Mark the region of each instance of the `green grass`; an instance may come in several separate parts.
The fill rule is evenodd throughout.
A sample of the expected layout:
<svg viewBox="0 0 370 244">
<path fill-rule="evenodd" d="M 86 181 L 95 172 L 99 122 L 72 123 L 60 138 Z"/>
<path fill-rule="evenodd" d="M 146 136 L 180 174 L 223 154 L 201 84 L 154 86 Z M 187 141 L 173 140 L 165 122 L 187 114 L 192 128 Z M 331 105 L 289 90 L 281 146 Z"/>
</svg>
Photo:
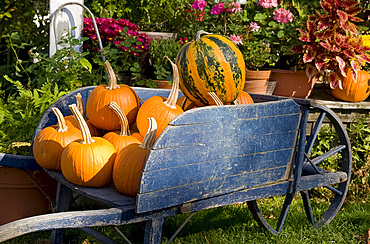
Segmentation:
<svg viewBox="0 0 370 244">
<path fill-rule="evenodd" d="M 308 222 L 300 200 L 294 200 L 281 235 L 274 235 L 260 227 L 253 218 L 246 204 L 239 204 L 201 211 L 197 212 L 172 243 L 239 243 L 290 243 L 294 244 L 303 243 L 367 243 L 364 241 L 360 241 L 355 237 L 362 236 L 370 227 L 370 203 L 359 203 L 344 204 L 342 208 L 334 219 L 329 225 L 316 229 Z M 162 235 L 164 243 L 168 240 L 189 214 L 183 214 L 166 218 Z M 43 231 L 45 232 L 34 233 L 22 236 L 9 241 L 5 243 L 50 243 L 49 239 L 50 231 Z M 119 229 L 134 243 L 142 243 L 142 237 L 144 233 L 144 224 L 132 224 L 134 225 L 120 226 Z M 94 239 L 77 230 L 66 230 L 66 243 L 97 243 Z M 124 243 L 110 227 L 101 227 L 97 228 L 120 243 Z M 279 208 L 269 201 L 264 201 L 260 208 L 266 208 L 279 213 Z M 276 221 L 278 217 L 270 214 L 271 221 Z"/>
</svg>

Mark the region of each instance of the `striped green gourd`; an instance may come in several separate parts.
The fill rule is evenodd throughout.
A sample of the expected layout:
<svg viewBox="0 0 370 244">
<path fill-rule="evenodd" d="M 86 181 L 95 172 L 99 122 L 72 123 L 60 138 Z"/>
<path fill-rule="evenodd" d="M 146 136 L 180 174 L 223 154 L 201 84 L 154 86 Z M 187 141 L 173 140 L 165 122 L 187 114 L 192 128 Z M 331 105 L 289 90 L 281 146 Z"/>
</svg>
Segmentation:
<svg viewBox="0 0 370 244">
<path fill-rule="evenodd" d="M 202 31 L 198 31 L 195 40 L 184 45 L 180 50 L 176 58 L 176 63 L 179 69 L 180 79 L 180 89 L 184 94 L 188 98 L 199 106 L 214 104 L 213 99 L 209 96 L 209 92 L 214 92 L 220 98 L 223 103 L 231 103 L 237 98 L 244 87 L 245 81 L 245 64 L 242 54 L 236 45 L 229 39 L 221 35 L 212 34 Z"/>
</svg>

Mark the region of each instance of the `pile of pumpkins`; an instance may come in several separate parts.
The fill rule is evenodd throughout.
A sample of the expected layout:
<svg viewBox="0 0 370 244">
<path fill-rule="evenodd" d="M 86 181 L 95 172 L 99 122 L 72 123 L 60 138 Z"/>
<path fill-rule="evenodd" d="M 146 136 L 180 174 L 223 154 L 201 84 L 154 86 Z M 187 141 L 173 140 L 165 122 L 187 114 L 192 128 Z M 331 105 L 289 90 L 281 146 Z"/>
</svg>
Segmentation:
<svg viewBox="0 0 370 244">
<path fill-rule="evenodd" d="M 241 53 L 234 43 L 227 38 L 220 35 L 214 35 L 200 31 L 193 42 L 188 43 L 182 47 L 176 58 L 176 64 L 169 60 L 173 69 L 174 79 L 171 91 L 168 98 L 153 96 L 140 105 L 140 99 L 132 88 L 123 84 L 117 84 L 116 76 L 108 61 L 104 62 L 109 80 L 108 85 L 100 85 L 93 89 L 86 103 L 86 116 L 81 94 L 76 95 L 76 104 L 68 105 L 73 115 L 64 117 L 59 108 L 52 108 L 58 120 L 58 124 L 44 128 L 34 139 L 33 148 L 34 157 L 40 166 L 46 169 L 61 171 L 67 180 L 77 185 L 87 187 L 102 187 L 113 181 L 114 185 L 118 191 L 124 194 L 133 196 L 137 194 L 142 170 L 149 152 L 158 137 L 172 119 L 187 110 L 203 106 L 219 106 L 233 104 L 249 104 L 254 102 L 249 94 L 243 91 L 245 79 L 245 64 Z M 178 98 L 179 90 L 183 93 L 184 97 Z"/>
</svg>

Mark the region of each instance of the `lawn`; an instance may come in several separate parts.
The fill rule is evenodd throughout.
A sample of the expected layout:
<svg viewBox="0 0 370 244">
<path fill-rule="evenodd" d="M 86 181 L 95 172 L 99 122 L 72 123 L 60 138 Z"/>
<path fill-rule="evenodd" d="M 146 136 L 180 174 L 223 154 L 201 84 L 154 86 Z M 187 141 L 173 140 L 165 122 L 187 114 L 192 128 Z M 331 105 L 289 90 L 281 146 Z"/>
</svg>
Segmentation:
<svg viewBox="0 0 370 244">
<path fill-rule="evenodd" d="M 366 233 L 370 228 L 370 203 L 356 202 L 358 203 L 345 203 L 334 219 L 329 225 L 316 229 L 309 223 L 302 207 L 302 203 L 298 197 L 293 202 L 281 235 L 274 235 L 267 231 L 261 228 L 253 218 L 246 204 L 239 204 L 201 211 L 197 212 L 175 239 L 172 243 L 284 243 L 291 244 L 306 243 L 366 243 L 366 240 L 359 240 L 358 238 Z M 166 218 L 163 230 L 162 239 L 164 243 L 168 240 L 189 214 L 184 214 Z M 34 233 L 22 236 L 6 242 L 7 244 L 14 243 L 50 243 L 49 237 L 50 231 L 43 231 L 45 232 Z M 142 237 L 144 233 L 144 225 L 139 224 L 118 227 L 129 238 L 132 243 L 142 243 Z M 66 230 L 66 243 L 86 244 L 91 243 L 99 243 L 79 230 Z M 119 243 L 125 243 L 115 232 L 111 227 L 97 228 L 115 240 Z M 279 212 L 278 206 L 269 201 L 264 201 L 260 208 L 266 208 L 275 212 Z M 271 214 L 269 217 L 271 221 L 276 221 L 278 217 Z"/>
</svg>

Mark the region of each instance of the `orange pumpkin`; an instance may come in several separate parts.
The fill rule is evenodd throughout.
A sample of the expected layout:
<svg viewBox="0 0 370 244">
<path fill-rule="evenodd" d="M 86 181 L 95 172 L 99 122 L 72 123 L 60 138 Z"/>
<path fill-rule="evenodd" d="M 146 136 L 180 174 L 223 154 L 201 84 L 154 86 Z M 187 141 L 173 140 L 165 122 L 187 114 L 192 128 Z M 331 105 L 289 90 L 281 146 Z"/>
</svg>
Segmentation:
<svg viewBox="0 0 370 244">
<path fill-rule="evenodd" d="M 108 74 L 109 83 L 107 87 L 107 85 L 100 85 L 93 89 L 87 101 L 86 108 L 86 115 L 95 127 L 109 131 L 119 130 L 120 128 L 119 120 L 115 113 L 108 107 L 111 101 L 116 102 L 126 115 L 130 125 L 134 124 L 139 105 L 139 98 L 134 90 L 130 87 L 124 84 L 118 85 L 116 77 L 110 64 L 107 60 L 105 63 L 105 67 Z"/>
<path fill-rule="evenodd" d="M 78 109 L 82 115 L 86 122 L 89 128 L 90 132 L 92 136 L 102 136 L 103 134 L 102 130 L 94 126 L 91 122 L 91 121 L 86 118 L 84 110 L 85 110 L 84 107 L 83 103 L 82 96 L 79 92 L 75 97 L 76 97 L 76 104 Z M 65 116 L 65 120 L 71 122 L 72 125 L 79 129 L 79 126 L 77 120 L 76 120 L 74 115 L 68 115 L 70 116 Z"/>
<path fill-rule="evenodd" d="M 172 66 L 174 75 L 174 79 L 171 91 L 168 98 L 166 98 L 159 96 L 155 96 L 151 97 L 143 103 L 138 112 L 136 120 L 137 127 L 141 135 L 144 137 L 149 127 L 148 118 L 152 117 L 156 120 L 157 126 L 156 140 L 166 127 L 167 127 L 168 123 L 181 113 L 183 113 L 183 109 L 178 105 L 176 103 L 178 97 L 179 89 L 179 78 L 177 66 L 168 58 Z"/>
<path fill-rule="evenodd" d="M 368 71 L 362 70 L 358 71 L 356 80 L 355 82 L 352 75 L 352 71 L 349 69 L 347 73 L 347 77 L 344 78 L 342 82 L 342 90 L 338 87 L 332 90 L 332 92 L 333 96 L 341 100 L 353 102 L 359 102 L 365 100 L 370 94 L 370 75 Z"/>
<path fill-rule="evenodd" d="M 236 104 L 253 104 L 254 102 L 252 98 L 249 94 L 248 92 L 242 91 L 241 92 L 239 96 L 234 102 Z"/>
<path fill-rule="evenodd" d="M 130 144 L 135 143 L 141 143 L 141 141 L 135 137 L 131 135 L 128 123 L 127 118 L 122 110 L 118 105 L 117 103 L 113 102 L 111 102 L 109 107 L 116 113 L 120 120 L 121 127 L 121 131 L 117 131 L 109 132 L 102 137 L 112 143 L 115 148 L 116 148 L 117 154 L 125 147 Z"/>
<path fill-rule="evenodd" d="M 42 167 L 46 169 L 55 170 L 61 170 L 61 156 L 64 149 L 69 143 L 78 139 L 82 139 L 81 131 L 70 124 L 68 127 L 62 113 L 58 108 L 53 107 L 52 110 L 57 117 L 58 121 L 57 125 L 47 127 L 40 131 L 35 138 L 33 144 L 33 154 L 38 164 Z"/>
<path fill-rule="evenodd" d="M 148 131 L 145 136 L 142 144 L 133 143 L 129 145 L 120 151 L 115 160 L 113 170 L 113 181 L 115 186 L 118 191 L 126 195 L 134 196 L 137 195 L 142 171 L 147 157 L 155 141 L 156 134 L 157 128 L 156 122 L 154 118 L 148 118 L 149 127 Z"/>
<path fill-rule="evenodd" d="M 61 158 L 61 169 L 64 176 L 67 180 L 77 185 L 88 187 L 100 187 L 109 183 L 112 178 L 112 171 L 114 162 L 116 155 L 116 150 L 112 144 L 106 140 L 100 137 L 91 137 L 88 127 L 80 112 L 79 112 L 75 103 L 69 106 L 72 111 L 78 121 L 83 139 L 71 142 L 63 151 Z"/>
</svg>

